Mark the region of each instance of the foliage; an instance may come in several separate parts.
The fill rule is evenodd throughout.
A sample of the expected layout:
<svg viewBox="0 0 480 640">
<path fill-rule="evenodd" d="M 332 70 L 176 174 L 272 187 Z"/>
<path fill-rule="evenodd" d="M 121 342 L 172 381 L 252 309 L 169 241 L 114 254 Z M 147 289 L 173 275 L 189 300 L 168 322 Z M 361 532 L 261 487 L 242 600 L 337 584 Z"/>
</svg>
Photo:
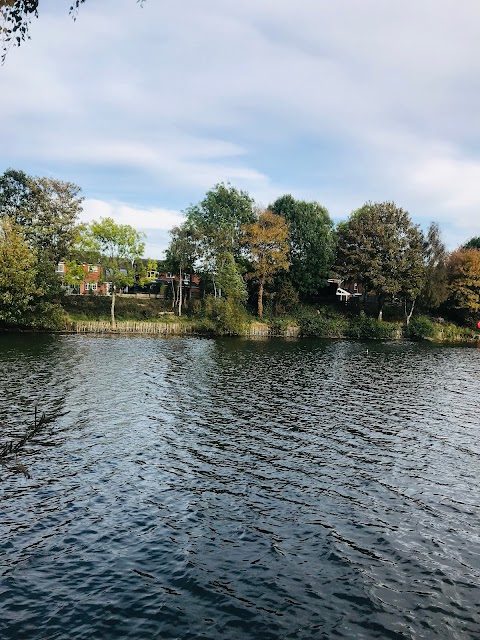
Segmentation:
<svg viewBox="0 0 480 640">
<path fill-rule="evenodd" d="M 424 316 L 418 316 L 413 318 L 409 325 L 407 333 L 408 337 L 414 340 L 427 340 L 432 339 L 435 335 L 435 325 L 428 317 Z"/>
<path fill-rule="evenodd" d="M 9 324 L 23 323 L 25 313 L 38 293 L 36 278 L 37 259 L 35 254 L 29 247 L 19 227 L 15 225 L 9 217 L 0 218 L 0 321 Z"/>
<path fill-rule="evenodd" d="M 473 237 L 467 241 L 463 246 L 463 248 L 468 249 L 480 249 L 480 237 Z"/>
<path fill-rule="evenodd" d="M 288 227 L 284 218 L 276 215 L 268 210 L 258 212 L 257 221 L 248 225 L 243 228 L 245 234 L 244 241 L 252 267 L 248 277 L 258 282 L 258 315 L 263 316 L 263 296 L 265 284 L 269 282 L 275 274 L 283 270 L 288 270 L 289 266 L 288 253 Z"/>
<path fill-rule="evenodd" d="M 352 318 L 347 331 L 347 336 L 360 339 L 372 339 L 389 340 L 398 337 L 399 329 L 398 325 L 381 321 L 375 318 L 368 316 L 362 312 L 359 316 Z"/>
<path fill-rule="evenodd" d="M 298 306 L 299 300 L 299 296 L 290 279 L 284 277 L 278 279 L 276 289 L 274 300 L 274 310 L 277 315 L 283 315 L 294 310 Z"/>
<path fill-rule="evenodd" d="M 203 200 L 199 204 L 189 206 L 186 211 L 187 223 L 195 233 L 197 243 L 196 260 L 200 269 L 212 282 L 215 294 L 217 296 L 217 288 L 216 279 L 223 265 L 223 261 L 226 254 L 231 253 L 237 263 L 242 261 L 242 226 L 254 221 L 253 200 L 247 192 L 238 190 L 229 184 L 219 183 L 207 192 Z"/>
<path fill-rule="evenodd" d="M 82 198 L 79 196 L 80 188 L 72 183 L 46 178 L 38 178 L 29 176 L 22 171 L 10 169 L 0 176 L 0 218 L 7 216 L 20 228 L 27 244 L 37 257 L 37 264 L 35 274 L 38 293 L 51 302 L 57 301 L 61 294 L 60 283 L 56 273 L 56 264 L 68 255 L 75 241 L 76 235 L 76 222 L 81 209 Z"/>
<path fill-rule="evenodd" d="M 205 197 L 199 204 L 190 206 L 186 211 L 188 223 L 205 237 L 208 248 L 218 254 L 222 254 L 226 252 L 232 252 L 236 258 L 240 249 L 241 229 L 243 225 L 248 224 L 254 221 L 253 200 L 247 192 L 238 190 L 229 184 L 219 183 L 207 192 Z"/>
<path fill-rule="evenodd" d="M 24 325 L 32 329 L 43 330 L 62 330 L 65 326 L 66 315 L 64 310 L 60 304 L 43 299 L 40 299 L 36 304 L 29 307 L 24 316 Z"/>
<path fill-rule="evenodd" d="M 417 225 L 413 225 L 408 213 L 391 202 L 368 203 L 352 214 L 347 222 L 338 226 L 338 238 L 336 268 L 343 278 L 362 282 L 365 291 L 373 291 L 377 294 L 379 319 L 381 319 L 385 302 L 397 298 L 414 301 L 421 289 L 424 277 L 423 250 L 423 237 Z"/>
<path fill-rule="evenodd" d="M 9 169 L 0 178 L 0 216 L 6 215 L 12 218 L 22 229 L 30 248 L 36 250 L 40 259 L 44 258 L 54 264 L 67 257 L 76 239 L 76 226 L 78 217 L 81 211 L 83 198 L 79 196 L 80 187 L 72 183 L 49 178 L 27 176 L 24 172 Z"/>
<path fill-rule="evenodd" d="M 466 249 L 460 248 L 451 254 L 448 264 L 448 288 L 449 292 L 448 305 L 465 322 L 469 322 L 475 319 L 480 319 L 480 251 L 477 249 Z"/>
<path fill-rule="evenodd" d="M 422 307 L 426 309 L 433 310 L 437 309 L 448 297 L 447 280 L 447 263 L 448 255 L 444 244 L 441 238 L 440 226 L 436 223 L 431 223 L 425 239 L 424 248 L 425 278 L 420 298 Z"/>
<path fill-rule="evenodd" d="M 182 311 L 183 294 L 182 290 L 183 274 L 188 268 L 192 274 L 194 264 L 199 252 L 198 240 L 199 238 L 197 231 L 191 223 L 187 221 L 183 225 L 175 227 L 170 231 L 171 241 L 166 253 L 167 255 L 166 261 L 171 271 L 178 272 L 180 277 L 178 283 L 179 287 L 178 292 L 174 289 L 174 298 L 173 305 L 177 304 L 179 317 Z"/>
<path fill-rule="evenodd" d="M 290 195 L 284 195 L 276 200 L 270 208 L 273 213 L 283 216 L 288 223 L 289 231 L 289 253 L 291 264 L 290 272 L 293 285 L 301 295 L 314 295 L 323 286 L 328 275 L 334 258 L 335 246 L 335 236 L 332 221 L 327 209 L 318 203 L 296 200 Z"/>
<path fill-rule="evenodd" d="M 244 303 L 247 298 L 247 291 L 245 282 L 240 273 L 239 268 L 234 259 L 233 255 L 230 253 L 225 253 L 222 257 L 217 278 L 217 284 L 223 295 L 226 299 L 236 302 Z"/>
<path fill-rule="evenodd" d="M 143 234 L 138 232 L 129 225 L 119 225 L 111 218 L 106 217 L 91 223 L 85 229 L 83 236 L 83 241 L 87 249 L 98 254 L 98 259 L 105 271 L 105 280 L 111 283 L 111 315 L 112 325 L 115 325 L 115 294 L 118 289 L 133 285 L 135 280 L 135 261 L 142 256 L 144 251 Z"/>
<path fill-rule="evenodd" d="M 434 321 L 425 316 L 418 316 L 412 320 L 408 328 L 407 335 L 411 340 L 425 340 L 439 342 L 471 342 L 478 339 L 474 330 L 465 327 L 461 327 L 452 323 L 446 322 L 442 319 Z"/>
<path fill-rule="evenodd" d="M 219 335 L 241 335 L 245 329 L 248 323 L 248 316 L 242 304 L 232 299 L 215 298 L 212 296 L 208 296 L 205 302 L 204 311 L 205 317 L 212 321 L 215 333 Z"/>
<path fill-rule="evenodd" d="M 135 278 L 137 283 L 142 287 L 146 285 L 155 281 L 155 277 L 149 276 L 148 277 L 148 273 L 157 272 L 157 261 L 153 259 L 149 258 L 145 261 L 141 260 L 137 260 L 135 263 Z"/>
<path fill-rule="evenodd" d="M 0 16 L 3 22 L 3 26 L 0 30 L 3 34 L 3 48 L 2 61 L 3 63 L 9 48 L 12 44 L 19 46 L 22 42 L 29 38 L 29 25 L 32 17 L 38 17 L 39 0 L 0 0 Z M 71 0 L 70 14 L 75 18 L 80 5 L 86 0 Z M 136 0 L 142 5 L 145 0 Z"/>
<path fill-rule="evenodd" d="M 316 309 L 308 307 L 301 307 L 297 316 L 302 336 L 309 337 L 330 338 L 345 337 L 348 327 L 348 320 L 345 315 L 326 307 L 320 309 Z"/>
<path fill-rule="evenodd" d="M 154 298 L 137 298 L 134 296 L 122 296 L 117 297 L 115 311 L 117 320 L 131 320 L 166 321 L 170 318 L 177 320 L 173 314 L 166 313 L 170 308 L 169 303 L 165 300 Z M 78 320 L 108 320 L 110 316 L 111 299 L 108 296 L 67 296 L 62 300 L 62 305 L 68 314 Z"/>
</svg>

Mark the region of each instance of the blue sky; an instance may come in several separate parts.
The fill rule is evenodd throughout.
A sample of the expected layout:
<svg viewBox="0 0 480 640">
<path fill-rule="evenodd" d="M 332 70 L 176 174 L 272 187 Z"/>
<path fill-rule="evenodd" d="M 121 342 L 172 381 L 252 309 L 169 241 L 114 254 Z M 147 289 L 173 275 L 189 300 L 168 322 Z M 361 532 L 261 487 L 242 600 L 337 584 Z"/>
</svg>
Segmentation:
<svg viewBox="0 0 480 640">
<path fill-rule="evenodd" d="M 425 227 L 431 220 L 439 221 L 450 249 L 480 232 L 480 7 L 477 0 L 361 0 L 243 0 L 235 3 L 224 0 L 147 0 L 142 8 L 133 0 L 86 0 L 75 23 L 68 14 L 68 2 L 42 0 L 40 18 L 31 24 L 31 41 L 11 50 L 0 72 L 0 172 L 10 167 L 75 182 L 83 188 L 85 221 L 107 215 L 147 232 L 147 255 L 161 257 L 171 226 L 182 221 L 181 210 L 200 199 L 216 182 L 227 181 L 250 192 L 259 204 L 265 205 L 285 193 L 323 203 L 337 222 L 368 200 L 392 200 L 409 211 L 414 221 Z"/>
</svg>

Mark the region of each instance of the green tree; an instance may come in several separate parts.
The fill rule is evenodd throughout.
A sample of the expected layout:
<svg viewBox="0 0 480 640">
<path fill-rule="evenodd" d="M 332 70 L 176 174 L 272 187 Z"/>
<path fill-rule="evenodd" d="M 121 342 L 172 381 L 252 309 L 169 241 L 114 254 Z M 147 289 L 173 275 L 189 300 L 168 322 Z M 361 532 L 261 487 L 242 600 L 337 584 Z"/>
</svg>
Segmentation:
<svg viewBox="0 0 480 640">
<path fill-rule="evenodd" d="M 151 258 L 147 258 L 146 260 L 137 260 L 135 264 L 136 271 L 135 274 L 135 278 L 139 285 L 143 287 L 144 286 L 155 281 L 155 277 L 148 274 L 155 273 L 157 270 L 157 261 Z"/>
<path fill-rule="evenodd" d="M 464 322 L 468 322 L 478 318 L 480 311 L 480 251 L 477 249 L 471 249 L 459 248 L 450 255 L 448 263 L 448 284 L 449 296 L 447 304 Z"/>
<path fill-rule="evenodd" d="M 216 185 L 206 193 L 205 198 L 198 204 L 190 206 L 186 211 L 187 221 L 192 229 L 195 229 L 197 234 L 200 239 L 198 256 L 202 263 L 202 270 L 211 276 L 215 288 L 215 279 L 221 267 L 222 256 L 230 252 L 238 263 L 242 258 L 241 254 L 242 226 L 254 222 L 253 200 L 247 192 L 238 190 L 230 185 L 221 183 Z"/>
<path fill-rule="evenodd" d="M 472 237 L 471 239 L 466 242 L 463 246 L 463 248 L 468 249 L 480 249 L 480 237 Z"/>
<path fill-rule="evenodd" d="M 424 253 L 425 275 L 424 282 L 420 296 L 421 306 L 425 309 L 431 311 L 436 310 L 448 298 L 447 277 L 447 267 L 448 255 L 445 245 L 442 240 L 441 233 L 438 223 L 432 222 L 427 232 L 424 243 Z"/>
<path fill-rule="evenodd" d="M 21 323 L 24 314 L 38 293 L 36 282 L 36 266 L 37 262 L 35 253 L 30 249 L 19 227 L 17 227 L 9 217 L 3 217 L 0 221 L 0 321 L 9 324 Z"/>
<path fill-rule="evenodd" d="M 75 184 L 48 178 L 37 178 L 29 176 L 21 171 L 9 169 L 0 178 L 0 218 L 8 216 L 20 227 L 31 250 L 35 251 L 38 260 L 37 273 L 37 286 L 42 289 L 44 298 L 55 298 L 60 294 L 59 282 L 56 272 L 56 264 L 61 260 L 67 258 L 75 242 L 78 217 L 82 209 L 82 198 L 79 194 L 80 188 Z"/>
<path fill-rule="evenodd" d="M 314 295 L 325 283 L 334 260 L 335 254 L 335 239 L 334 226 L 327 209 L 323 206 L 316 202 L 308 202 L 294 199 L 291 195 L 284 195 L 276 200 L 270 208 L 273 213 L 283 216 L 289 225 L 289 242 L 291 266 L 290 275 L 293 285 L 301 295 Z"/>
<path fill-rule="evenodd" d="M 258 293 L 257 310 L 260 318 L 263 314 L 263 298 L 265 285 L 278 273 L 289 268 L 290 264 L 288 257 L 289 246 L 288 241 L 288 227 L 284 217 L 273 214 L 270 210 L 259 211 L 257 221 L 244 227 L 244 243 L 253 269 L 247 276 L 258 283 Z"/>
<path fill-rule="evenodd" d="M 86 275 L 87 275 L 83 267 L 83 264 L 79 264 L 76 260 L 65 261 L 65 272 L 61 281 L 65 284 L 75 288 L 78 293 L 80 292 L 80 287 L 81 283 L 85 280 Z"/>
<path fill-rule="evenodd" d="M 182 313 L 183 295 L 183 277 L 188 269 L 191 279 L 193 272 L 193 266 L 197 258 L 199 249 L 198 240 L 198 233 L 194 226 L 188 220 L 180 226 L 175 227 L 170 231 L 171 239 L 169 246 L 166 252 L 166 261 L 169 267 L 172 272 L 178 272 L 179 277 L 178 286 L 178 290 L 175 289 L 174 282 L 172 279 L 173 301 L 173 305 L 177 307 L 179 317 Z"/>
<path fill-rule="evenodd" d="M 247 292 L 246 285 L 233 256 L 231 253 L 227 253 L 222 256 L 220 263 L 220 267 L 217 278 L 217 284 L 223 295 L 227 300 L 231 300 L 236 303 L 244 303 L 247 298 Z"/>
<path fill-rule="evenodd" d="M 143 234 L 138 232 L 129 225 L 119 225 L 111 218 L 107 217 L 91 223 L 86 228 L 83 235 L 86 251 L 95 251 L 104 270 L 104 280 L 111 283 L 111 319 L 112 327 L 115 328 L 115 303 L 116 291 L 121 288 L 134 285 L 135 279 L 135 260 L 143 255 L 144 249 Z"/>
<path fill-rule="evenodd" d="M 348 221 L 338 225 L 337 234 L 338 238 L 336 268 L 339 274 L 347 280 L 358 280 L 362 282 L 365 292 L 372 291 L 376 293 L 378 306 L 378 318 L 382 319 L 385 302 L 401 298 L 405 300 L 407 320 L 410 313 L 407 309 L 407 300 L 411 306 L 422 288 L 424 277 L 423 252 L 423 236 L 417 225 L 413 224 L 408 213 L 391 202 L 380 203 L 368 203 L 352 213 Z"/>
</svg>

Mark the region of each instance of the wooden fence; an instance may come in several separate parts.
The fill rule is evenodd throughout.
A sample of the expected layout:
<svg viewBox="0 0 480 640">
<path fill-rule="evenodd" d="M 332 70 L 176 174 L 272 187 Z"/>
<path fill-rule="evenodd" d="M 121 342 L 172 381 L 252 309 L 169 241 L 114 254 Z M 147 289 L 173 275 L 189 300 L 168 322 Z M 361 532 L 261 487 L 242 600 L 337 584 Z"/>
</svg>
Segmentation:
<svg viewBox="0 0 480 640">
<path fill-rule="evenodd" d="M 194 324 L 175 322 L 122 321 L 118 321 L 114 330 L 109 321 L 77 321 L 70 324 L 66 327 L 67 331 L 78 333 L 111 334 L 143 334 L 166 335 L 192 335 L 204 333 Z M 269 337 L 279 334 L 272 331 L 268 324 L 265 323 L 253 322 L 245 331 L 242 335 L 249 337 Z M 300 332 L 299 327 L 290 325 L 282 335 L 286 337 L 298 337 Z"/>
<path fill-rule="evenodd" d="M 179 323 L 148 322 L 136 321 L 120 321 L 116 323 L 116 327 L 113 329 L 111 323 L 107 321 L 76 321 L 66 329 L 78 333 L 114 333 L 147 334 L 170 335 L 183 335 L 195 333 L 195 327 L 187 324 Z"/>
</svg>

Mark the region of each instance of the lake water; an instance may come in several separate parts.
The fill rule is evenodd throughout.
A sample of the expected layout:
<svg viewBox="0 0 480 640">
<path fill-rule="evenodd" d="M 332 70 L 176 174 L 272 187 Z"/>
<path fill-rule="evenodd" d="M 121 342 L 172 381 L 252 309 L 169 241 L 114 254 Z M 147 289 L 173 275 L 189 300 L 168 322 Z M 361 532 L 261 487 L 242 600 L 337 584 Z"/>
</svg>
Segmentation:
<svg viewBox="0 0 480 640">
<path fill-rule="evenodd" d="M 0 639 L 23 639 L 266 639 L 480 638 L 480 350 L 473 348 L 351 342 L 77 336 L 0 334 L 0 440 L 17 440 L 33 422 L 34 405 L 50 419 L 15 459 L 7 458 L 0 468 Z"/>
</svg>

